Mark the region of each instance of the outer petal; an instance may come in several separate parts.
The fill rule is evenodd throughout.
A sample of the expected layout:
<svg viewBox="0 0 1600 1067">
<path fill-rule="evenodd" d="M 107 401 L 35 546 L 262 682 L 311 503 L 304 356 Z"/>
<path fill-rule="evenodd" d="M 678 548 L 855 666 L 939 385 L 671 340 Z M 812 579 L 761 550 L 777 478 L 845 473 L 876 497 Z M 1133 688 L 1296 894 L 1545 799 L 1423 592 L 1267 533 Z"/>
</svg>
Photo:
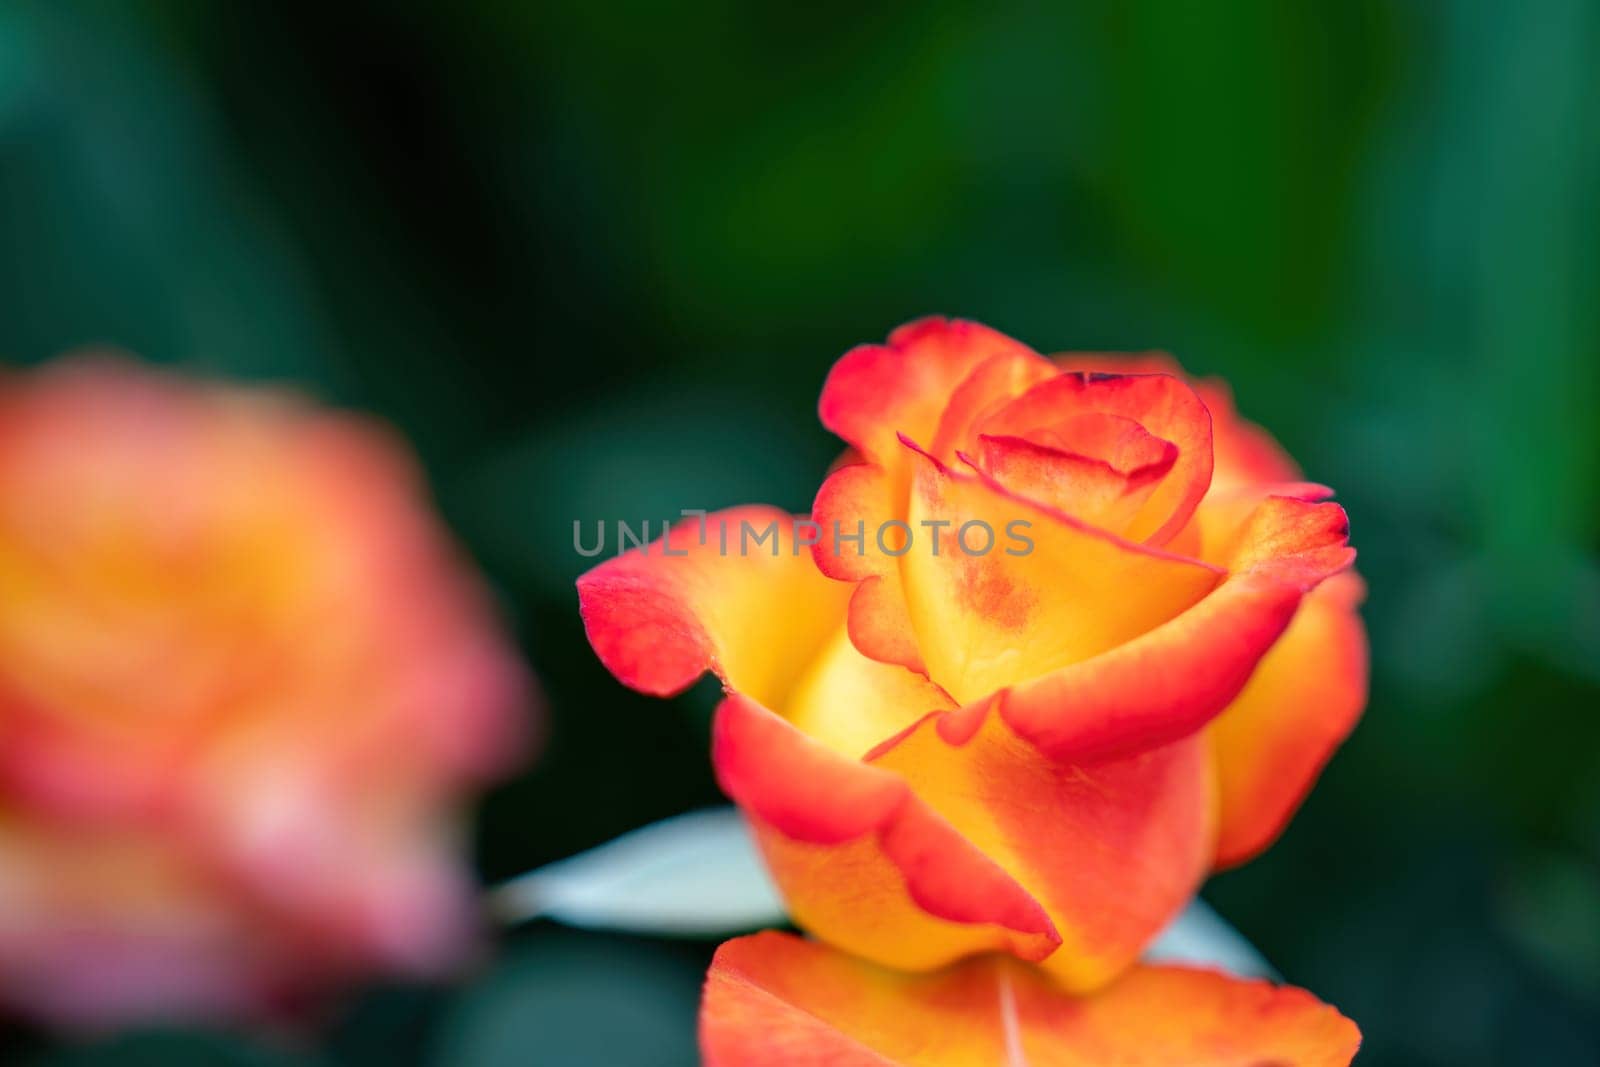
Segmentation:
<svg viewBox="0 0 1600 1067">
<path fill-rule="evenodd" d="M 898 561 L 879 547 L 877 533 L 890 521 L 904 516 L 908 458 L 899 458 L 893 470 L 877 464 L 857 464 L 838 468 L 825 480 L 814 502 L 813 517 L 819 528 L 819 538 L 812 551 L 818 568 L 830 577 L 856 583 L 848 608 L 850 637 L 863 654 L 873 659 L 901 665 L 915 671 L 926 671 L 906 606 Z"/>
<path fill-rule="evenodd" d="M 1354 560 L 1356 551 L 1348 546 L 1349 519 L 1338 504 L 1302 497 L 1270 494 L 1260 499 L 1231 537 L 1224 529 L 1215 541 L 1219 552 L 1226 551 L 1230 569 L 1237 573 L 1255 573 L 1309 591 L 1327 577 L 1347 568 Z M 1212 543 L 1212 536 L 1206 533 L 1207 544 Z"/>
<path fill-rule="evenodd" d="M 1348 525 L 1344 512 L 1336 504 L 1269 496 L 1212 536 L 1231 574 L 1217 589 L 1183 614 L 1097 657 L 1013 687 L 1001 711 L 1016 731 L 1056 759 L 1072 762 L 1104 759 L 1152 748 L 1194 733 L 1230 704 L 1291 621 L 1303 595 L 1323 579 L 1349 565 L 1355 553 L 1347 546 Z"/>
<path fill-rule="evenodd" d="M 981 1064 L 1050 1067 L 1347 1067 L 1360 1046 L 1356 1025 L 1305 991 L 1183 967 L 1139 967 L 1096 996 L 1080 999 L 1062 991 L 1037 971 L 999 957 L 974 960 L 935 975 L 909 976 L 886 971 L 793 935 L 770 932 L 729 941 L 720 947 L 708 973 L 700 1019 L 701 1050 L 707 1067 L 755 1067 L 774 1063 L 794 1067 L 970 1067 Z"/>
<path fill-rule="evenodd" d="M 1176 616 L 1206 595 L 1219 580 L 1218 569 L 1124 541 L 1005 491 L 985 477 L 956 473 L 921 455 L 907 519 L 922 539 L 899 559 L 909 611 L 930 677 L 965 704 L 1026 678 L 1035 677 L 1111 649 Z M 946 522 L 937 554 L 923 522 Z M 981 555 L 985 527 L 994 536 L 993 548 Z M 976 523 L 963 549 L 959 531 Z M 1018 532 L 1030 540 L 1031 549 L 1016 538 Z"/>
<path fill-rule="evenodd" d="M 931 442 L 950 395 L 978 364 L 1003 353 L 1048 364 L 1024 345 L 980 324 L 931 316 L 902 326 L 891 334 L 886 345 L 862 345 L 843 356 L 830 371 L 819 402 L 819 415 L 824 425 L 861 451 L 866 458 L 885 465 L 899 461 L 897 435 L 904 432 L 920 442 Z"/>
<path fill-rule="evenodd" d="M 580 609 L 591 644 L 609 670 L 627 686 L 658 696 L 681 692 L 709 668 L 729 685 L 770 705 L 778 705 L 839 626 L 850 589 L 819 574 L 805 545 L 794 544 L 794 517 L 776 509 L 748 506 L 677 524 L 665 539 L 606 561 L 578 579 Z M 775 525 L 775 539 L 755 541 Z"/>
<path fill-rule="evenodd" d="M 839 756 L 755 702 L 734 694 L 719 707 L 714 728 L 713 759 L 720 784 L 750 818 L 765 859 L 798 924 L 834 944 L 886 965 L 915 970 L 934 968 L 973 953 L 997 950 L 1036 960 L 1048 955 L 1060 941 L 1043 908 L 1008 875 L 912 794 L 906 783 L 892 772 Z"/>
<path fill-rule="evenodd" d="M 1347 571 L 1328 580 L 1307 596 L 1279 643 L 1268 653 L 1238 698 L 1208 728 L 1219 768 L 1220 824 L 1216 864 L 1225 867 L 1242 862 L 1268 846 L 1281 832 L 1333 752 L 1355 724 L 1366 701 L 1368 657 L 1366 635 L 1356 610 L 1365 588 L 1357 575 Z"/>
<path fill-rule="evenodd" d="M 662 696 L 680 691 L 710 668 L 729 686 L 782 713 L 815 738 L 854 759 L 932 710 L 953 707 L 951 699 L 924 677 L 899 666 L 868 660 L 853 647 L 845 632 L 845 606 L 851 587 L 824 577 L 815 567 L 805 537 L 793 538 L 793 517 L 771 508 L 732 509 L 706 517 L 703 539 L 698 519 L 675 526 L 668 540 L 608 561 L 579 579 L 580 605 L 591 642 L 605 665 L 627 685 Z"/>
<path fill-rule="evenodd" d="M 1069 988 L 1082 991 L 1098 987 L 1134 961 L 1147 942 L 1193 896 L 1209 867 L 1215 835 L 1211 752 L 1199 737 L 1123 759 L 1090 764 L 1055 762 L 1017 735 L 998 711 L 981 707 L 962 713 L 932 715 L 870 757 L 873 765 L 896 770 L 926 802 L 1043 903 L 1062 938 L 1062 945 L 1044 964 Z M 985 704 L 1004 703 L 1005 694 Z"/>
</svg>

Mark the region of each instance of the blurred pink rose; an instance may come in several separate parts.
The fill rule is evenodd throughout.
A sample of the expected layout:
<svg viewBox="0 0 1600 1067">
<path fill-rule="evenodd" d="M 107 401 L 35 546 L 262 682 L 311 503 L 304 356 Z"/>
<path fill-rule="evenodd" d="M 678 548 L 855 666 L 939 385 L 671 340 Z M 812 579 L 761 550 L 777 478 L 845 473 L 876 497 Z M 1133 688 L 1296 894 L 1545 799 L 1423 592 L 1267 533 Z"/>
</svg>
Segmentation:
<svg viewBox="0 0 1600 1067">
<path fill-rule="evenodd" d="M 78 357 L 30 374 L 0 376 L 0 1003 L 53 1023 L 107 1025 L 133 1019 L 260 1015 L 289 1007 L 322 987 L 378 970 L 425 976 L 457 963 L 473 934 L 470 883 L 460 863 L 458 801 L 523 755 L 530 684 L 477 582 L 429 510 L 419 475 L 405 447 L 381 427 L 273 392 L 198 385 L 117 359 Z"/>
</svg>

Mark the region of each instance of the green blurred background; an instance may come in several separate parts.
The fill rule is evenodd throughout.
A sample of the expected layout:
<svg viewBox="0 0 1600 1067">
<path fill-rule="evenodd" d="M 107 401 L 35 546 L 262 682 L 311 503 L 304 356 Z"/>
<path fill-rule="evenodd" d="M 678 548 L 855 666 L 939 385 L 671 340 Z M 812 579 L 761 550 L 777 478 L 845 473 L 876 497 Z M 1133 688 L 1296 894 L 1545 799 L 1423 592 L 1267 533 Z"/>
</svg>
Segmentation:
<svg viewBox="0 0 1600 1067">
<path fill-rule="evenodd" d="M 203 372 L 296 384 L 333 402 L 382 413 L 416 442 L 444 513 L 497 586 L 550 699 L 544 760 L 483 804 L 477 847 L 483 877 L 498 879 L 719 798 L 708 768 L 705 688 L 668 705 L 624 692 L 587 651 L 575 609 L 573 519 L 645 518 L 760 499 L 802 510 L 837 445 L 815 421 L 814 401 L 827 366 L 850 346 L 930 311 L 977 317 L 1042 349 L 1167 347 L 1195 371 L 1220 374 L 1316 479 L 1339 487 L 1369 581 L 1375 680 L 1369 713 L 1283 840 L 1260 861 L 1214 880 L 1205 895 L 1291 979 L 1339 1006 L 1366 1031 L 1362 1067 L 1600 1062 L 1600 255 L 1600 9 L 1588 2 L 1090 3 L 1050 11 L 923 4 L 770 6 L 701 0 L 629 11 L 591 4 L 8 4 L 0 9 L 0 355 L 23 364 L 100 341 Z M 480 974 L 456 988 L 362 990 L 299 1037 L 156 1032 L 63 1046 L 21 1029 L 0 1037 L 0 1060 L 49 1065 L 691 1063 L 694 1003 L 711 944 L 593 936 L 538 925 L 508 938 Z"/>
</svg>

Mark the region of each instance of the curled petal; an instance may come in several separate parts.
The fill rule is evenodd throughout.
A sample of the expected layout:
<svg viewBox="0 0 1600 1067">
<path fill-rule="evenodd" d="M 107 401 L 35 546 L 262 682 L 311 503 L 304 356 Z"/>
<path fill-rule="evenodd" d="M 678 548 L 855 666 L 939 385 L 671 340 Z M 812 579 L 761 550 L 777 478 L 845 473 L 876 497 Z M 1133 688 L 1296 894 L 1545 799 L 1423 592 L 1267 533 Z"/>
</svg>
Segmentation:
<svg viewBox="0 0 1600 1067">
<path fill-rule="evenodd" d="M 1033 678 L 1113 648 L 1178 615 L 1209 593 L 1220 577 L 1219 569 L 1125 541 L 1010 493 L 986 477 L 955 473 L 925 454 L 919 457 L 908 520 L 922 539 L 899 559 L 908 609 L 930 677 L 965 704 L 1024 679 Z"/>
<path fill-rule="evenodd" d="M 1162 546 L 1183 527 L 1210 485 L 1213 467 L 1211 418 L 1205 406 L 1190 386 L 1171 374 L 1117 375 L 1074 373 L 1051 378 L 1033 387 L 982 423 L 984 434 L 1030 437 L 1037 431 L 1054 429 L 1073 417 L 1095 413 L 1129 419 L 1149 434 L 1177 447 L 1177 456 L 1170 469 L 1126 530 L 1128 539 Z"/>
<path fill-rule="evenodd" d="M 1342 507 L 1331 502 L 1269 495 L 1254 508 L 1233 540 L 1228 565 L 1233 572 L 1258 574 L 1309 591 L 1324 579 L 1349 567 L 1355 557 L 1355 550 L 1348 545 L 1349 521 Z"/>
<path fill-rule="evenodd" d="M 1133 962 L 1145 945 L 1193 895 L 1210 866 L 1214 833 L 1212 761 L 1203 739 L 1193 738 L 1123 759 L 1087 764 L 1057 762 L 1018 735 L 991 705 L 1006 701 L 1005 694 L 962 712 L 932 715 L 871 755 L 870 763 L 899 772 L 920 798 L 1009 873 L 1045 906 L 1063 942 L 1045 964 L 1068 988 L 1081 991 L 1096 988 Z"/>
<path fill-rule="evenodd" d="M 1360 1031 L 1347 1019 L 1303 990 L 1181 966 L 1141 966 L 1092 997 L 1073 997 L 1037 971 L 1003 958 L 979 958 L 933 975 L 898 975 L 793 935 L 769 932 L 731 940 L 720 947 L 708 972 L 700 1018 L 700 1044 L 706 1067 L 749 1067 L 779 1063 L 794 1067 L 965 1067 L 978 1064 L 1027 1064 L 1033 1067 L 1243 1067 L 1348 1067 L 1360 1044 Z"/>
<path fill-rule="evenodd" d="M 1008 354 L 1048 366 L 1048 362 L 1025 346 L 989 328 L 973 322 L 930 317 L 904 325 L 891 334 L 886 345 L 862 345 L 843 356 L 830 371 L 818 405 L 822 424 L 858 449 L 868 459 L 885 465 L 898 461 L 897 433 L 905 433 L 920 441 L 931 441 L 950 395 L 975 367 L 994 356 Z"/>
<path fill-rule="evenodd" d="M 823 482 L 814 501 L 812 515 L 820 530 L 819 542 L 811 548 L 815 562 L 824 575 L 846 581 L 859 581 L 898 569 L 894 557 L 880 550 L 877 544 L 876 531 L 886 522 L 899 516 L 903 502 L 897 500 L 890 472 L 879 464 L 858 463 L 837 468 Z"/>
<path fill-rule="evenodd" d="M 1226 567 L 1234 560 L 1243 542 L 1243 535 L 1257 508 L 1269 497 L 1281 497 L 1309 504 L 1321 503 L 1332 497 L 1333 490 L 1325 486 L 1307 482 L 1290 482 L 1213 491 L 1202 503 L 1189 523 L 1168 547 L 1173 551 L 1180 551 L 1219 566 Z"/>
<path fill-rule="evenodd" d="M 1002 711 L 1017 732 L 1059 761 L 1078 762 L 1112 758 L 1169 743 L 1196 730 L 1227 707 L 1292 618 L 1301 594 L 1290 586 L 1254 578 L 1232 578 L 1190 610 L 1143 635 L 1101 655 L 1012 687 Z"/>
<path fill-rule="evenodd" d="M 926 970 L 979 951 L 1007 951 L 1034 961 L 1051 953 L 1060 940 L 1043 908 L 1006 873 L 915 796 L 904 780 L 890 771 L 841 756 L 751 700 L 734 693 L 719 707 L 714 727 L 713 758 L 720 785 L 749 816 L 766 862 L 799 925 L 858 955 L 901 969 Z"/>
<path fill-rule="evenodd" d="M 1216 866 L 1233 866 L 1260 852 L 1280 834 L 1334 750 L 1353 727 L 1366 701 L 1368 660 L 1366 634 L 1356 611 L 1365 587 L 1352 571 L 1329 578 L 1306 597 L 1286 632 L 1263 660 L 1238 698 L 1211 724 L 1210 732 L 1219 773 L 1220 822 Z"/>
<path fill-rule="evenodd" d="M 1104 454 L 1096 451 L 1087 455 L 1017 437 L 981 435 L 976 466 L 1015 493 L 1070 515 L 1100 529 L 1116 533 L 1128 527 L 1171 468 L 1177 456 L 1177 447 L 1155 438 L 1134 426 L 1133 430 L 1153 445 L 1150 451 L 1125 469 L 1094 456 Z"/>
<path fill-rule="evenodd" d="M 838 627 L 850 589 L 819 574 L 804 543 L 796 544 L 794 517 L 774 508 L 746 507 L 683 521 L 660 541 L 606 561 L 578 579 L 580 610 L 590 642 L 605 665 L 622 683 L 648 694 L 666 696 L 682 691 L 709 669 L 728 685 L 770 704 L 778 704 Z"/>
<path fill-rule="evenodd" d="M 925 675 L 927 670 L 909 613 L 900 572 L 897 567 L 882 575 L 864 580 L 855 589 L 848 606 L 848 630 L 850 638 L 863 655 L 884 663 L 898 665 Z"/>
</svg>

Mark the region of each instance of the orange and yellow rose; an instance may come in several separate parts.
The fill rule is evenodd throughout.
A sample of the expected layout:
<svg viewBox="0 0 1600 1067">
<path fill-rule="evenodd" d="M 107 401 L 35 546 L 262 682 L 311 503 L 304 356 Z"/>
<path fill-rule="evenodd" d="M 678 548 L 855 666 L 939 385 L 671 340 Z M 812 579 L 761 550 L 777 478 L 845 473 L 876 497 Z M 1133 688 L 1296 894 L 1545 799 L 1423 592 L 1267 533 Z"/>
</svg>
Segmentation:
<svg viewBox="0 0 1600 1067">
<path fill-rule="evenodd" d="M 669 696 L 712 669 L 729 690 L 713 725 L 717 778 L 744 811 L 797 924 L 835 946 L 884 966 L 921 972 L 992 950 L 1039 962 L 1063 990 L 1091 991 L 1123 971 L 1215 867 L 1243 861 L 1273 840 L 1365 703 L 1367 659 L 1345 514 L 1258 428 L 1239 419 L 1220 386 L 1190 383 L 1166 358 L 1077 355 L 1051 359 L 976 323 L 927 319 L 847 354 L 833 367 L 820 399 L 821 418 L 852 450 L 821 487 L 808 522 L 765 507 L 740 508 L 678 525 L 658 544 L 606 561 L 579 580 L 580 605 L 593 648 L 621 682 L 645 692 Z M 751 545 L 743 530 L 777 524 L 778 537 Z"/>
<path fill-rule="evenodd" d="M 0 1003 L 53 1022 L 103 1024 L 153 1017 L 257 1014 L 290 1004 L 324 982 L 377 970 L 431 972 L 454 961 L 470 941 L 473 898 L 457 856 L 455 811 L 466 790 L 505 770 L 520 750 L 529 680 L 495 623 L 485 594 L 433 519 L 407 451 L 381 428 L 273 393 L 196 385 L 119 360 L 87 358 L 0 378 Z"/>
</svg>

